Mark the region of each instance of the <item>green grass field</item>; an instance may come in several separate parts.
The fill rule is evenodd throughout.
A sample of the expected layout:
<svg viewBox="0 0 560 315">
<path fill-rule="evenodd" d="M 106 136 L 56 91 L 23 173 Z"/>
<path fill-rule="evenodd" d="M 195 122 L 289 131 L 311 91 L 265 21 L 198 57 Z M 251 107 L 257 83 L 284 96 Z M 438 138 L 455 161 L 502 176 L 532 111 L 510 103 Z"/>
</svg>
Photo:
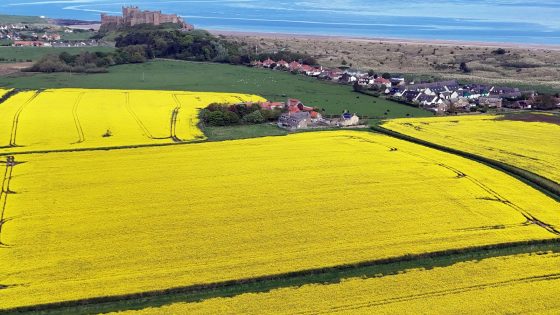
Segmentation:
<svg viewBox="0 0 560 315">
<path fill-rule="evenodd" d="M 57 55 L 65 51 L 71 54 L 77 54 L 84 51 L 94 52 L 98 51 L 105 52 L 110 52 L 116 49 L 112 47 L 107 47 L 102 46 L 98 47 L 0 47 L 0 58 L 7 59 L 5 60 L 11 61 L 14 59 L 19 62 L 23 62 L 29 60 L 37 61 L 42 57 L 46 55 L 52 54 Z"/>
<path fill-rule="evenodd" d="M 41 18 L 37 16 L 27 16 L 5 15 L 1 15 L 0 13 L 0 24 L 7 23 L 18 23 L 39 24 L 48 24 L 48 20 Z"/>
<path fill-rule="evenodd" d="M 153 89 L 228 92 L 233 92 L 257 94 L 274 101 L 284 101 L 287 97 L 298 98 L 307 105 L 326 109 L 326 114 L 339 114 L 345 109 L 363 116 L 395 118 L 408 115 L 416 117 L 433 115 L 431 113 L 420 109 L 399 104 L 382 99 L 356 93 L 348 86 L 321 82 L 315 79 L 283 72 L 221 64 L 159 60 L 143 64 L 122 65 L 109 68 L 109 72 L 100 74 L 72 74 L 66 73 L 44 74 L 20 74 L 0 77 L 0 86 L 6 87 L 35 89 L 73 87 L 88 88 L 135 89 Z"/>
<path fill-rule="evenodd" d="M 266 136 L 274 136 L 287 135 L 289 132 L 274 125 L 268 124 L 260 124 L 258 125 L 245 125 L 221 127 L 206 127 L 202 128 L 203 132 L 207 136 L 209 141 L 220 141 L 238 139 L 252 138 Z"/>
<path fill-rule="evenodd" d="M 62 40 L 75 41 L 89 40 L 91 37 L 95 35 L 95 32 L 89 31 L 85 31 L 83 32 L 63 33 L 62 36 Z"/>
</svg>

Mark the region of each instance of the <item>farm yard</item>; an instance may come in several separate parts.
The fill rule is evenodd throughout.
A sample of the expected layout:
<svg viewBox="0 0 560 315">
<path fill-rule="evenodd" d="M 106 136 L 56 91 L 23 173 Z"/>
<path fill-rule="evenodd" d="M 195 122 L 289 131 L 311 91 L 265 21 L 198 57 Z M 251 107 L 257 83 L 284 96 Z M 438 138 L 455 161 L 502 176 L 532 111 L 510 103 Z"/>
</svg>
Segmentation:
<svg viewBox="0 0 560 315">
<path fill-rule="evenodd" d="M 204 139 L 204 134 L 197 128 L 199 110 L 213 103 L 234 103 L 255 101 L 263 101 L 263 98 L 254 95 L 215 93 L 202 93 L 151 91 L 58 89 L 41 91 L 25 91 L 17 94 L 10 98 L 0 106 L 0 154 L 35 151 L 69 150 L 88 148 L 127 146 L 190 141 Z"/>
<path fill-rule="evenodd" d="M 357 131 L 332 131 L 296 134 L 291 136 L 136 149 L 15 155 L 15 161 L 3 160 L 11 173 L 3 190 L 15 193 L 2 196 L 6 202 L 0 240 L 5 247 L 0 249 L 1 270 L 0 309 L 122 295 L 180 287 L 202 286 L 262 277 L 281 277 L 292 272 L 315 270 L 403 257 L 481 247 L 497 247 L 555 240 L 558 236 L 560 204 L 542 193 L 506 174 L 472 161 L 383 135 Z"/>
<path fill-rule="evenodd" d="M 387 121 L 382 126 L 388 129 L 423 140 L 448 147 L 479 155 L 521 168 L 537 174 L 554 181 L 560 183 L 560 124 L 560 117 L 553 114 L 531 114 L 485 115 L 412 119 L 400 119 Z"/>
</svg>

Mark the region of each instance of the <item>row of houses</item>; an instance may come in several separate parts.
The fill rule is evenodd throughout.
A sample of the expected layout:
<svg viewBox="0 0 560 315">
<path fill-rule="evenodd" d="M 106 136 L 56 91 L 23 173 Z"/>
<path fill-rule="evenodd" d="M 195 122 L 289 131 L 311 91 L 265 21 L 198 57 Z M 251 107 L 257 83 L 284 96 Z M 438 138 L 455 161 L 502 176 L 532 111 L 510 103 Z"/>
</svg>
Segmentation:
<svg viewBox="0 0 560 315">
<path fill-rule="evenodd" d="M 318 78 L 319 79 L 331 81 L 344 84 L 352 84 L 356 83 L 362 86 L 366 87 L 374 85 L 382 85 L 388 88 L 397 85 L 401 85 L 405 83 L 405 79 L 400 77 L 388 78 L 384 78 L 376 74 L 369 74 L 356 69 L 349 68 L 344 70 L 335 68 L 325 68 L 321 66 L 312 66 L 297 62 L 297 61 L 288 62 L 284 60 L 275 61 L 269 58 L 263 61 L 256 60 L 251 63 L 251 66 L 255 67 L 286 71 L 287 71 Z"/>
<path fill-rule="evenodd" d="M 85 47 L 102 46 L 103 44 L 96 40 L 88 40 L 84 41 L 57 41 L 53 42 L 37 41 L 14 41 L 11 46 L 18 47 Z"/>
<path fill-rule="evenodd" d="M 455 80 L 450 80 L 434 82 L 407 82 L 405 78 L 400 76 L 394 76 L 390 77 L 369 73 L 354 69 L 330 69 L 319 66 L 312 66 L 303 64 L 296 61 L 288 62 L 284 60 L 275 61 L 269 58 L 263 61 L 254 61 L 251 66 L 286 71 L 342 84 L 348 84 L 357 85 L 364 89 L 371 89 L 390 98 L 427 109 L 439 114 L 451 111 L 457 112 L 474 110 L 478 107 L 485 108 L 500 108 L 504 107 L 516 109 L 533 109 L 536 94 L 532 91 L 522 91 L 518 88 L 478 84 L 461 84 Z"/>
<path fill-rule="evenodd" d="M 405 101 L 433 111 L 437 113 L 443 113 L 449 111 L 452 107 L 454 111 L 470 111 L 471 108 L 479 106 L 489 108 L 494 108 L 511 107 L 525 109 L 531 109 L 531 102 L 521 102 L 524 93 L 517 88 L 493 86 L 477 84 L 469 84 L 463 85 L 454 80 L 436 82 L 413 84 L 407 84 L 393 87 L 385 93 L 397 99 Z M 535 92 L 524 92 L 530 96 Z"/>
<path fill-rule="evenodd" d="M 52 46 L 52 42 L 61 40 L 61 35 L 57 33 L 45 33 L 40 36 L 34 33 L 32 35 L 23 37 L 17 33 L 8 33 L 1 36 L 2 39 L 6 39 L 12 41 L 12 46 L 20 47 L 23 46 L 32 46 L 36 47 L 45 46 Z"/>
<path fill-rule="evenodd" d="M 365 85 L 370 84 L 390 84 L 392 81 L 376 76 L 370 76 L 366 73 L 363 73 L 357 70 L 351 69 L 342 70 L 340 69 L 330 69 L 319 66 L 312 66 L 297 62 L 297 61 L 288 62 L 284 60 L 275 61 L 269 58 L 267 60 L 261 61 L 252 61 L 251 66 L 255 67 L 271 69 L 291 72 L 318 78 L 324 80 L 328 80 L 341 83 L 353 83 L 359 81 L 360 83 Z"/>
</svg>

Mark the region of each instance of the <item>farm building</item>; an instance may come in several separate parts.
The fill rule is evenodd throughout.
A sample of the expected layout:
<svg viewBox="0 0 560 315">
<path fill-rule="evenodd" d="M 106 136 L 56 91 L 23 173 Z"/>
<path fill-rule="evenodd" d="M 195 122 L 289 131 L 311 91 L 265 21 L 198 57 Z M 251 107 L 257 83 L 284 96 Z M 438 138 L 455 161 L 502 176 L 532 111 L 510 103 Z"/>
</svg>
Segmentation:
<svg viewBox="0 0 560 315">
<path fill-rule="evenodd" d="M 278 121 L 278 126 L 282 128 L 290 129 L 294 130 L 295 129 L 304 129 L 308 127 L 308 125 L 311 121 L 311 114 L 308 112 L 303 112 L 291 112 L 285 113 L 281 115 Z"/>
</svg>

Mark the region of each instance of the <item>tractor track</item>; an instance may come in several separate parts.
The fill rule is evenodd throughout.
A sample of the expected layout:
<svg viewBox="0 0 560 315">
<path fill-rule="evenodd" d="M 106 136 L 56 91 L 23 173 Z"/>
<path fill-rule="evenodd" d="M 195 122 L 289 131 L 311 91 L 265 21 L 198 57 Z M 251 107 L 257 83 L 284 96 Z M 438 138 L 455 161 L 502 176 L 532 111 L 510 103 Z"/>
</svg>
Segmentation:
<svg viewBox="0 0 560 315">
<path fill-rule="evenodd" d="M 10 184 L 13 174 L 13 168 L 16 164 L 14 156 L 8 156 L 5 162 L 5 167 L 0 194 L 0 248 L 5 247 L 9 247 L 9 245 L 3 243 L 1 239 L 3 226 L 8 220 L 5 217 L 5 212 L 6 210 L 8 197 L 10 193 L 14 193 L 10 189 Z"/>
<path fill-rule="evenodd" d="M 125 99 L 126 97 L 125 107 L 130 114 L 136 122 L 139 127 L 146 136 L 151 139 L 163 139 L 161 138 L 157 138 L 153 136 L 149 130 L 138 116 L 134 110 L 133 109 L 130 103 L 130 93 L 126 92 L 125 93 Z"/>
<path fill-rule="evenodd" d="M 29 105 L 42 91 L 40 90 L 35 92 L 35 94 L 22 104 L 18 109 L 15 114 L 13 118 L 12 126 L 10 136 L 10 140 L 9 144 L 12 148 L 13 147 L 17 146 L 16 142 L 17 132 L 19 121 L 21 114 L 27 105 Z"/>
<path fill-rule="evenodd" d="M 557 228 L 537 218 L 524 209 L 501 195 L 479 180 L 471 176 L 469 176 L 463 172 L 453 167 L 430 158 L 416 153 L 405 151 L 400 151 L 405 153 L 425 160 L 447 169 L 456 174 L 456 179 L 467 179 L 490 195 L 492 200 L 503 203 L 505 205 L 511 208 L 522 215 L 527 221 L 540 227 L 548 231 L 549 232 L 560 236 L 560 232 Z M 369 142 L 390 148 L 390 151 L 398 151 L 398 148 L 394 148 L 377 142 L 364 139 L 360 137 L 353 136 L 348 138 L 350 138 L 365 142 Z M 403 140 L 410 142 L 410 140 L 404 139 Z M 390 134 L 387 135 L 394 137 Z"/>
<path fill-rule="evenodd" d="M 479 291 L 491 288 L 507 287 L 508 286 L 519 283 L 529 283 L 545 281 L 558 280 L 560 279 L 560 273 L 537 276 L 534 276 L 483 284 L 447 289 L 439 290 L 423 293 L 384 299 L 375 301 L 344 305 L 333 307 L 321 312 L 310 311 L 297 312 L 293 314 L 325 314 L 335 312 L 346 312 L 365 308 L 379 306 L 396 303 L 422 299 L 436 297 L 441 297 L 449 295 L 459 294 L 472 291 Z"/>
<path fill-rule="evenodd" d="M 177 122 L 180 109 L 181 109 L 181 104 L 176 94 L 173 94 L 173 98 L 176 104 L 176 106 L 173 110 L 171 115 L 170 128 L 170 138 L 175 142 L 183 142 L 183 140 L 178 137 L 176 133 Z"/>
<path fill-rule="evenodd" d="M 79 104 L 85 93 L 86 92 L 83 92 L 79 94 L 77 99 L 73 106 L 72 112 L 74 120 L 74 121 L 78 135 L 78 141 L 75 143 L 81 143 L 85 141 L 85 137 L 82 126 L 81 125 L 78 114 L 78 108 Z"/>
</svg>

